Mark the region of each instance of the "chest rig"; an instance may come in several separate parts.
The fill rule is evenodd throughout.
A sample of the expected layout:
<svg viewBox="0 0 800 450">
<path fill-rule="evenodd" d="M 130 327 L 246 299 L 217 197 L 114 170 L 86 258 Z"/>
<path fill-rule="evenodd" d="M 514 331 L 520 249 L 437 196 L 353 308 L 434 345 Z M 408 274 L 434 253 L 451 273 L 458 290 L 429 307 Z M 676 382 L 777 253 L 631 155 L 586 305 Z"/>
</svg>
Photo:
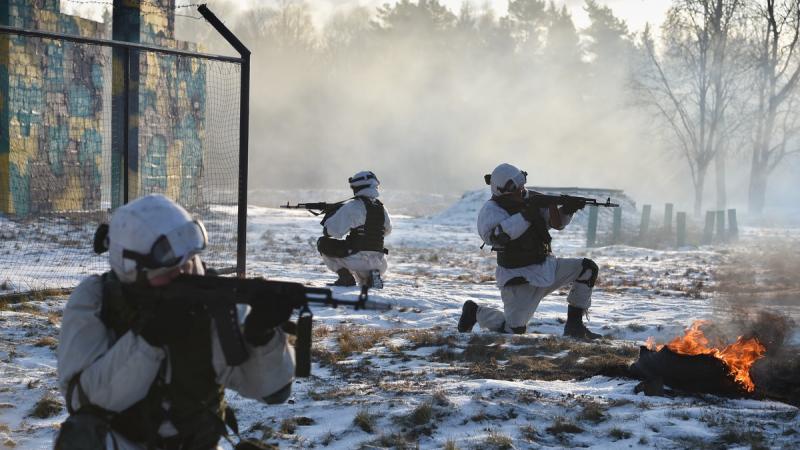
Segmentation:
<svg viewBox="0 0 800 450">
<path fill-rule="evenodd" d="M 551 254 L 551 243 L 552 239 L 549 233 L 547 224 L 541 214 L 535 214 L 534 220 L 523 234 L 515 239 L 511 240 L 502 246 L 493 246 L 492 250 L 497 252 L 497 262 L 499 266 L 512 269 L 543 263 L 547 256 Z M 521 212 L 526 206 L 524 202 L 513 202 L 501 197 L 494 197 L 491 199 L 510 215 Z"/>
</svg>

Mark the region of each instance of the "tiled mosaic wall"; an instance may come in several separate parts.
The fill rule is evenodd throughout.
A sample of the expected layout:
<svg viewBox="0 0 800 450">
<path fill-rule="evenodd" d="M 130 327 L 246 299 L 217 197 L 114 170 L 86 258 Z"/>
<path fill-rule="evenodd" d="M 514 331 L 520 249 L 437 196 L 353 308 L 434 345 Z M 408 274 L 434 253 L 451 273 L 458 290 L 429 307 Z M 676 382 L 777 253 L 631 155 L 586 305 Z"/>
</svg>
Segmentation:
<svg viewBox="0 0 800 450">
<path fill-rule="evenodd" d="M 122 126 L 122 120 L 114 120 L 104 96 L 110 93 L 112 58 L 108 48 L 0 34 L 0 212 L 19 216 L 58 211 L 95 210 L 101 208 L 102 184 L 111 185 L 107 192 L 120 192 L 121 176 L 103 178 L 103 160 L 111 157 L 110 126 Z M 129 191 L 131 198 L 151 192 L 162 192 L 188 206 L 196 206 L 200 201 L 199 188 L 202 172 L 205 131 L 206 67 L 198 59 L 140 53 L 138 82 L 132 86 L 138 90 L 138 114 L 131 122 L 136 125 L 138 149 L 129 165 L 132 170 Z M 0 23 L 12 26 L 93 37 L 111 38 L 104 24 L 60 13 L 59 0 L 0 0 Z M 190 44 L 174 41 L 174 0 L 116 0 L 115 4 L 123 3 L 139 24 L 139 42 L 168 47 L 190 49 Z M 120 145 L 116 145 L 115 154 L 121 154 Z M 120 90 L 115 86 L 114 95 Z"/>
<path fill-rule="evenodd" d="M 55 41 L 4 35 L 0 40 L 0 165 L 0 211 L 23 216 L 32 213 L 47 211 L 98 209 L 100 205 L 102 142 L 102 98 L 105 60 L 100 48 Z M 60 14 L 58 0 L 6 0 L 6 9 L 0 11 L 0 23 L 17 27 L 104 38 L 102 24 L 76 17 Z"/>
<path fill-rule="evenodd" d="M 160 192 L 179 200 L 185 207 L 197 206 L 201 198 L 199 191 L 203 165 L 203 143 L 205 139 L 206 64 L 195 58 L 167 56 L 149 53 L 140 55 L 139 80 L 139 195 Z M 174 40 L 174 12 L 175 0 L 153 0 L 142 5 L 140 37 L 142 43 L 193 51 L 194 45 Z"/>
</svg>

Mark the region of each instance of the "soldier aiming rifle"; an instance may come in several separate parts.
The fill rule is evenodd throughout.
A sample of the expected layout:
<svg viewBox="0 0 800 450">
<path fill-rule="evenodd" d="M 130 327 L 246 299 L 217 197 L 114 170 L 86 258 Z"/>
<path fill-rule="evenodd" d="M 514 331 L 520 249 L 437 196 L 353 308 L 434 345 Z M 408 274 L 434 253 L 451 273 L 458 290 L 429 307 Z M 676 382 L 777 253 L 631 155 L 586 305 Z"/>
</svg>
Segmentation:
<svg viewBox="0 0 800 450">
<path fill-rule="evenodd" d="M 289 396 L 296 371 L 295 351 L 287 340 L 286 327 L 298 329 L 297 377 L 308 375 L 311 328 L 309 302 L 333 306 L 346 304 L 357 308 L 380 309 L 386 306 L 369 301 L 365 290 L 357 301 L 335 299 L 327 289 L 309 288 L 300 284 L 253 279 L 239 279 L 208 276 L 199 255 L 209 242 L 202 222 L 193 219 L 183 208 L 161 195 L 148 195 L 116 209 L 109 226 L 100 226 L 95 237 L 95 252 L 108 252 L 111 272 L 86 278 L 73 291 L 64 310 L 58 349 L 58 380 L 70 415 L 60 428 L 55 449 L 214 449 L 221 437 L 227 436 L 226 426 L 236 433 L 236 420 L 224 400 L 225 387 L 247 397 L 271 404 L 283 403 Z M 297 327 L 288 325 L 294 309 L 301 309 Z M 249 304 L 249 312 L 240 320 L 238 304 Z M 235 449 L 258 448 L 241 441 Z"/>
<path fill-rule="evenodd" d="M 352 198 L 334 203 L 300 203 L 294 206 L 288 203 L 281 208 L 306 209 L 316 216 L 325 215 L 320 223 L 323 227 L 323 236 L 318 239 L 317 248 L 324 262 L 329 269 L 337 273 L 338 277 L 332 286 L 355 286 L 357 281 L 362 286 L 379 289 L 383 287 L 382 277 L 388 267 L 385 255 L 389 252 L 384 247 L 384 238 L 390 234 L 392 225 L 389 213 L 379 199 L 378 187 L 380 183 L 375 174 L 369 171 L 361 171 L 347 179 L 354 194 Z"/>
<path fill-rule="evenodd" d="M 492 198 L 485 203 L 478 216 L 478 231 L 484 242 L 490 244 L 497 255 L 496 279 L 503 303 L 503 310 L 477 304 L 469 299 L 464 303 L 458 326 L 460 332 L 469 332 L 477 322 L 483 329 L 508 333 L 525 333 L 529 322 L 542 298 L 560 287 L 571 284 L 571 289 L 567 297 L 568 313 L 564 331 L 565 336 L 594 339 L 602 336 L 587 329 L 582 319 L 591 305 L 591 293 L 597 279 L 599 269 L 595 262 L 587 258 L 558 258 L 552 255 L 549 228 L 560 230 L 570 223 L 574 213 L 588 205 L 616 207 L 609 199 L 603 203 L 590 198 L 562 195 L 546 195 L 524 189 L 528 174 L 509 164 L 499 164 L 491 174 L 485 176 L 485 182 L 491 186 Z"/>
</svg>

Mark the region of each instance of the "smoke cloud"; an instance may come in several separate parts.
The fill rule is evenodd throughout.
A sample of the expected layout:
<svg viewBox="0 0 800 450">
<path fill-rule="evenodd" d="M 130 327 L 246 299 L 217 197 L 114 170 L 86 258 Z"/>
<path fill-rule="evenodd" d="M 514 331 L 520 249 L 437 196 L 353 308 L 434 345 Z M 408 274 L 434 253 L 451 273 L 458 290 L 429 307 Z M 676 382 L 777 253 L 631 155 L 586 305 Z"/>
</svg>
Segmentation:
<svg viewBox="0 0 800 450">
<path fill-rule="evenodd" d="M 423 0 L 379 6 L 366 2 L 351 2 L 335 7 L 324 1 L 319 8 L 304 2 L 286 0 L 272 4 L 243 8 L 234 2 L 216 1 L 211 6 L 253 50 L 251 109 L 250 187 L 255 188 L 345 188 L 347 177 L 362 169 L 374 170 L 386 189 L 453 194 L 482 187 L 482 176 L 501 162 L 511 162 L 528 171 L 530 185 L 602 187 L 623 189 L 641 202 L 674 202 L 680 210 L 690 210 L 693 189 L 687 165 L 664 138 L 651 112 L 644 111 L 630 90 L 632 65 L 639 59 L 635 35 L 604 6 L 587 2 L 588 25 L 578 29 L 565 6 L 523 1 L 542 10 L 498 12 L 489 6 L 465 6 L 458 10 L 450 3 Z M 229 51 L 202 22 L 178 18 L 179 37 L 202 42 L 213 51 Z M 729 168 L 732 203 L 744 203 L 747 171 Z M 732 157 L 731 166 L 747 166 L 746 148 Z M 706 200 L 713 200 L 713 182 L 706 185 Z"/>
</svg>

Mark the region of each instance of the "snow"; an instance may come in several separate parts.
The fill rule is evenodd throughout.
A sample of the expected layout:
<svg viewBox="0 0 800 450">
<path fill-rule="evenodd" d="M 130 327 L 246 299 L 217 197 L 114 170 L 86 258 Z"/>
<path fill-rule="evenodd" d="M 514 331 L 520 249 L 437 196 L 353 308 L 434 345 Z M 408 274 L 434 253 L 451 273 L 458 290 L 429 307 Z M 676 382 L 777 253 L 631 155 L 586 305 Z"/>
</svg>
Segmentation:
<svg viewBox="0 0 800 450">
<path fill-rule="evenodd" d="M 387 240 L 390 265 L 383 290 L 370 292 L 371 299 L 394 304 L 394 310 L 383 312 L 314 308 L 315 328 L 329 331 L 315 340 L 320 350 L 337 351 L 337 330 L 377 329 L 387 333 L 365 351 L 346 355 L 334 366 L 315 359 L 311 378 L 296 380 L 290 403 L 268 407 L 229 391 L 227 396 L 246 435 L 288 448 L 343 448 L 402 446 L 398 436 L 421 448 L 443 448 L 449 441 L 459 448 L 502 448 L 502 438 L 509 437 L 514 448 L 689 448 L 704 445 L 747 448 L 752 443 L 773 448 L 800 448 L 800 418 L 797 408 L 775 401 L 697 396 L 648 397 L 634 393 L 635 380 L 597 376 L 580 380 L 506 379 L 475 378 L 468 365 L 439 358 L 443 351 L 462 356 L 469 351 L 473 336 L 502 338 L 498 345 L 510 356 L 535 340 L 561 334 L 566 307 L 564 289 L 544 298 L 529 326 L 530 335 L 521 341 L 477 330 L 470 335 L 454 331 L 464 300 L 501 306 L 494 280 L 494 255 L 482 245 L 474 230 L 476 212 L 486 197 L 486 190 L 469 192 L 444 212 L 394 216 L 394 232 Z M 584 249 L 585 230 L 581 221 L 554 235 L 555 252 L 562 257 L 592 257 L 601 267 L 601 280 L 594 292 L 589 327 L 606 335 L 610 346 L 640 345 L 651 335 L 661 342 L 673 338 L 695 319 L 721 317 L 713 289 L 715 271 L 736 248 L 756 245 L 762 239 L 782 239 L 795 245 L 800 241 L 800 229 L 743 227 L 739 244 L 668 250 L 615 246 Z M 36 402 L 48 393 L 57 396 L 55 352 L 45 338 L 57 338 L 62 298 L 43 298 L 0 309 L 0 446 L 22 448 L 51 448 L 57 425 L 65 418 L 65 411 L 44 420 L 30 416 Z M 320 261 L 314 246 L 320 231 L 319 219 L 303 211 L 264 207 L 272 201 L 248 207 L 248 274 L 324 286 L 336 278 Z M 16 263 L 35 265 L 56 248 L 43 246 L 36 252 L 22 251 L 14 256 Z M 311 193 L 285 192 L 286 201 L 339 199 Z M 419 406 L 430 407 L 430 420 L 416 425 L 410 418 Z M 559 417 L 583 430 L 576 433 L 558 433 L 554 427 Z M 602 409 L 604 418 L 596 422 L 581 415 L 588 404 Z M 373 432 L 363 431 L 353 420 L 361 412 L 373 421 Z M 800 321 L 800 309 L 795 302 L 775 307 Z M 301 416 L 313 421 L 288 433 L 287 420 Z M 334 288 L 337 297 L 357 298 L 357 288 Z M 79 269 L 64 274 L 64 280 L 80 280 L 86 273 Z M 510 371 L 514 361 L 501 359 L 489 363 Z M 542 355 L 548 360 L 563 359 L 567 354 L 562 350 Z M 428 342 L 418 334 L 429 331 L 439 339 Z M 217 208 L 215 214 L 233 214 L 229 209 Z M 36 247 L 38 243 L 21 241 L 19 246 Z M 609 226 L 601 221 L 602 232 Z"/>
</svg>

